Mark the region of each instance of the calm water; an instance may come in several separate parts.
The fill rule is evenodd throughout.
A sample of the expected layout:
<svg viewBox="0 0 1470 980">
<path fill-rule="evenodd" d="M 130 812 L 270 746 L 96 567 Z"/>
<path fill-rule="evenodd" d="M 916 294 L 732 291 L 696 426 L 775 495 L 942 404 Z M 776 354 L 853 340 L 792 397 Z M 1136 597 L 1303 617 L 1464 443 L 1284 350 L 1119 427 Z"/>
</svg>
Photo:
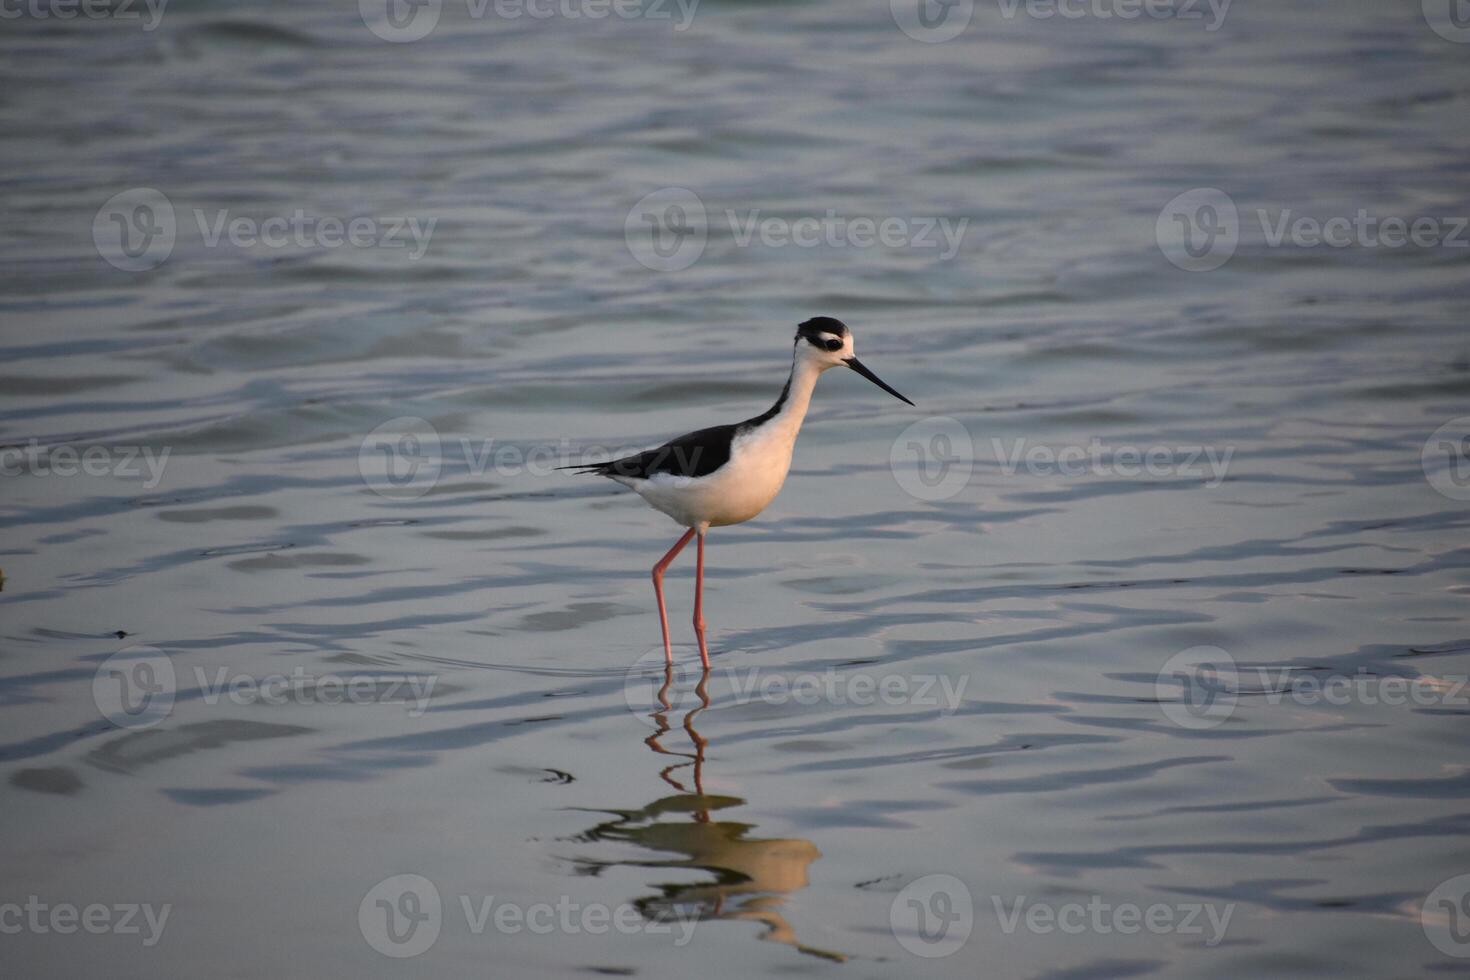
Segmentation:
<svg viewBox="0 0 1470 980">
<path fill-rule="evenodd" d="M 700 3 L 693 17 L 512 18 L 445 0 L 433 33 L 406 44 L 379 39 L 353 4 L 172 2 L 159 21 L 25 16 L 0 23 L 1 442 L 10 447 L 0 506 L 0 862 L 0 952 L 14 976 L 552 976 L 1388 977 L 1466 968 L 1465 886 L 1445 882 L 1470 871 L 1469 536 L 1464 489 L 1430 434 L 1469 412 L 1468 260 L 1470 47 L 1432 31 L 1417 2 L 1245 2 L 1198 19 L 1048 18 L 983 0 L 958 38 L 927 44 L 904 35 L 885 2 Z M 793 324 L 820 312 L 852 323 L 865 361 L 921 406 L 912 410 L 849 375 L 824 378 L 783 496 L 756 523 L 711 534 L 707 611 L 717 666 L 705 685 L 682 670 L 663 693 L 648 569 L 679 529 L 613 484 L 545 472 L 586 446 L 631 447 L 762 410 L 780 389 Z M 1280 221 L 1355 219 L 1426 218 L 1425 243 L 1314 248 Z M 669 576 L 677 659 L 692 662 L 692 555 Z M 875 246 L 855 219 L 896 222 Z M 95 936 L 64 918 L 98 904 Z M 71 452 L 92 452 L 92 472 L 66 476 Z"/>
</svg>

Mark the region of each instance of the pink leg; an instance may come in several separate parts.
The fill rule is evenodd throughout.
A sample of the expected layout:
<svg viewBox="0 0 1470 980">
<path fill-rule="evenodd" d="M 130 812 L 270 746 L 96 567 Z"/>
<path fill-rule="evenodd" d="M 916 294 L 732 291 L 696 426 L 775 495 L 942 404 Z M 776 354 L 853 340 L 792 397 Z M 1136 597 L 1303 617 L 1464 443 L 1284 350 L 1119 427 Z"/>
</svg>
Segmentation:
<svg viewBox="0 0 1470 980">
<path fill-rule="evenodd" d="M 696 531 L 692 528 L 684 534 L 652 569 L 652 579 L 655 590 L 667 663 L 672 665 L 672 655 L 669 630 L 662 585 L 664 572 L 685 546 Z"/>
<path fill-rule="evenodd" d="M 704 568 L 705 533 L 702 529 L 698 534 L 697 551 L 697 562 L 696 591 L 694 607 L 693 624 L 698 640 L 704 670 L 708 671 L 711 667 L 705 637 L 705 622 L 702 611 L 702 603 Z"/>
</svg>

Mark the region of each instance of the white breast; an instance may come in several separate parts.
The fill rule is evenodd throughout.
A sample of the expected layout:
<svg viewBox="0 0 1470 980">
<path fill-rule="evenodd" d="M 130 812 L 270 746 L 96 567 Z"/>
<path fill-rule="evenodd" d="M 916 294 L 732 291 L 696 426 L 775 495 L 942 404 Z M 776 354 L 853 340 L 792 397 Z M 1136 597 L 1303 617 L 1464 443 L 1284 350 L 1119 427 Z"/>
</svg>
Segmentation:
<svg viewBox="0 0 1470 980">
<path fill-rule="evenodd" d="M 621 481 L 637 491 L 649 504 L 685 526 L 725 526 L 750 520 L 764 510 L 778 494 L 789 471 L 795 440 L 794 427 L 777 425 L 773 422 L 740 434 L 733 441 L 729 460 L 716 473 L 694 478 L 659 473 L 647 480 Z"/>
<path fill-rule="evenodd" d="M 775 421 L 737 436 L 732 445 L 731 460 L 713 476 L 723 491 L 724 502 L 719 509 L 718 519 L 710 521 L 715 526 L 739 523 L 755 517 L 775 499 L 783 485 L 790 468 L 797 430 L 792 426 L 782 426 Z"/>
<path fill-rule="evenodd" d="M 638 492 L 652 506 L 685 526 L 724 526 L 748 521 L 763 511 L 779 493 L 788 474 L 794 448 L 821 366 L 797 360 L 778 414 L 759 425 L 740 432 L 732 442 L 730 457 L 724 466 L 708 476 L 694 478 L 659 474 L 647 480 L 618 480 Z"/>
</svg>

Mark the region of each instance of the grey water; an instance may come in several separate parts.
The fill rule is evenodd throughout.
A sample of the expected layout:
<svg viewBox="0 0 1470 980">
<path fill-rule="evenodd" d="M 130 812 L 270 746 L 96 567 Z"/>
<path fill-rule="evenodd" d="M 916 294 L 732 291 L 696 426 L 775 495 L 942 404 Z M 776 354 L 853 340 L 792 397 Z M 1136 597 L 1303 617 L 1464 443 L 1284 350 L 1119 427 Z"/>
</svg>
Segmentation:
<svg viewBox="0 0 1470 980">
<path fill-rule="evenodd" d="M 165 5 L 13 5 L 0 34 L 0 956 L 6 976 L 516 976 L 1397 977 L 1463 972 L 1470 963 L 1470 622 L 1470 334 L 1469 30 L 1432 0 L 1139 5 L 850 1 L 401 5 L 173 0 Z M 693 549 L 668 574 L 676 670 L 666 677 L 648 571 L 680 529 L 617 485 L 550 469 L 761 412 L 781 389 L 796 322 L 821 313 L 849 323 L 864 361 L 919 406 L 913 410 L 845 371 L 823 377 L 782 496 L 755 522 L 710 532 L 705 608 L 715 669 L 701 679 L 691 626 Z"/>
</svg>

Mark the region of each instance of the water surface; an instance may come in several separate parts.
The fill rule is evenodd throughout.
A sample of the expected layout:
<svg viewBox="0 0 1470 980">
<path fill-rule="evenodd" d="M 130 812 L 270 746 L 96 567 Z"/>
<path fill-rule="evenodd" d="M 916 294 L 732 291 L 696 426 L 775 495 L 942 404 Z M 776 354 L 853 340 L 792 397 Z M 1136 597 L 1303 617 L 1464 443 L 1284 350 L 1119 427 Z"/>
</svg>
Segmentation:
<svg viewBox="0 0 1470 980">
<path fill-rule="evenodd" d="M 101 475 L 7 474 L 0 506 L 0 744 L 4 902 L 169 904 L 161 938 L 26 931 L 0 940 L 18 976 L 476 975 L 1129 977 L 1406 976 L 1464 966 L 1429 942 L 1419 912 L 1432 888 L 1470 869 L 1463 679 L 1469 672 L 1467 505 L 1426 480 L 1420 457 L 1431 432 L 1470 409 L 1466 249 L 1271 246 L 1256 215 L 1470 215 L 1468 49 L 1431 31 L 1416 2 L 1237 3 L 1213 32 L 1197 21 L 1009 18 L 986 2 L 955 41 L 921 44 L 898 30 L 885 2 L 701 3 L 693 20 L 470 17 L 452 2 L 424 40 L 383 42 L 350 5 L 174 3 L 159 24 L 19 18 L 2 33 L 0 443 L 109 453 Z M 794 323 L 821 312 L 850 322 L 865 361 L 922 407 L 913 411 L 851 376 L 824 377 L 785 492 L 757 522 L 711 534 L 707 608 L 717 668 L 702 689 L 687 669 L 663 687 L 648 570 L 679 530 L 616 486 L 515 463 L 527 452 L 638 445 L 761 411 L 779 391 Z M 741 221 L 827 216 L 967 221 L 959 249 L 741 244 Z M 425 248 L 209 244 L 220 216 L 260 221 L 306 216 L 433 221 Z M 1223 190 L 1242 215 L 1239 248 L 1223 268 L 1196 273 L 1171 265 L 1155 238 L 1161 210 L 1194 187 Z M 92 235 L 103 202 L 134 187 L 158 190 L 174 208 L 177 241 L 161 265 L 130 273 L 103 261 Z M 1225 934 L 1004 927 L 1016 903 L 1231 908 Z M 669 186 L 693 191 L 709 216 L 704 253 L 681 271 L 648 270 L 624 239 L 631 208 Z M 359 923 L 380 881 L 422 875 L 442 899 L 437 940 L 411 959 L 382 956 Z M 914 957 L 904 889 L 936 873 L 960 879 L 975 909 L 968 941 L 946 958 Z M 1174 655 L 1213 646 L 1240 668 L 1226 716 L 1169 712 L 1188 692 L 1157 680 Z M 140 662 L 142 644 L 175 670 L 165 717 L 106 717 L 95 691 Z M 403 493 L 382 491 L 379 426 L 430 424 L 441 450 Z M 1271 682 L 1390 676 L 1437 693 L 1423 702 L 1271 696 Z M 631 929 L 474 927 L 489 905 L 632 911 Z M 680 665 L 693 661 L 690 561 L 680 560 L 668 590 Z M 1099 444 L 1077 474 L 1008 460 Z M 1168 452 L 1160 474 L 1120 470 L 1119 447 Z M 333 702 L 332 679 L 371 677 L 369 693 Z M 267 703 L 257 685 L 295 676 L 283 704 Z M 1218 475 L 1188 458 L 1207 449 L 1228 462 Z M 904 689 L 856 703 L 868 681 Z M 970 471 L 935 489 L 943 461 Z"/>
</svg>

